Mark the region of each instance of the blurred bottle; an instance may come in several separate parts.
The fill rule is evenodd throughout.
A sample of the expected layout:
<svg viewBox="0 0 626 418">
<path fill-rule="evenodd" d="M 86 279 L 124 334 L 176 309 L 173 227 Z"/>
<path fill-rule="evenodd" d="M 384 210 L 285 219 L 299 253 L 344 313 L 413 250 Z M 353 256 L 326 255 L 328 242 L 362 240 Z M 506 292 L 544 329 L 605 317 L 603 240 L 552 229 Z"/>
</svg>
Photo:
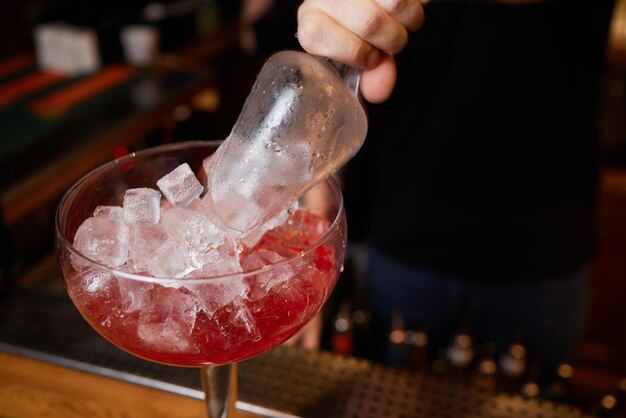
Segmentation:
<svg viewBox="0 0 626 418">
<path fill-rule="evenodd" d="M 407 352 L 407 360 L 408 368 L 415 371 L 426 372 L 428 368 L 428 347 L 429 339 L 427 334 L 421 327 L 414 330 L 405 330 L 404 340 Z"/>
<path fill-rule="evenodd" d="M 351 315 L 354 328 L 354 355 L 367 358 L 371 357 L 371 321 L 371 316 L 368 311 L 360 307 L 355 307 Z"/>
<path fill-rule="evenodd" d="M 466 380 L 468 377 L 471 365 L 474 358 L 474 348 L 472 339 L 468 333 L 461 331 L 455 335 L 451 343 L 447 348 L 446 351 L 448 367 L 447 375 L 455 379 L 462 380 Z"/>
<path fill-rule="evenodd" d="M 393 312 L 391 327 L 388 338 L 387 355 L 387 363 L 395 367 L 406 367 L 405 335 L 404 320 L 400 312 Z"/>
<path fill-rule="evenodd" d="M 500 372 L 498 384 L 499 389 L 502 390 L 512 392 L 519 392 L 523 384 L 523 377 L 527 367 L 527 359 L 525 347 L 519 343 L 514 343 L 500 356 L 499 360 Z"/>
<path fill-rule="evenodd" d="M 555 379 L 549 383 L 546 388 L 546 398 L 558 402 L 567 403 L 568 401 L 569 390 L 571 379 L 574 373 L 573 367 L 567 363 L 563 363 L 558 366 Z"/>
<path fill-rule="evenodd" d="M 351 315 L 352 303 L 350 299 L 344 299 L 341 303 L 338 311 L 333 321 L 333 327 L 331 337 L 331 350 L 335 353 L 347 356 L 352 355 L 354 351 L 354 326 Z"/>
<path fill-rule="evenodd" d="M 541 370 L 538 363 L 533 363 L 530 367 L 526 378 L 524 382 L 521 387 L 520 391 L 523 397 L 531 399 L 539 397 L 541 393 L 541 388 L 539 379 Z"/>
<path fill-rule="evenodd" d="M 476 387 L 488 391 L 496 391 L 498 381 L 497 376 L 497 364 L 495 358 L 495 352 L 496 348 L 494 343 L 488 342 L 483 345 L 480 357 L 477 362 L 475 368 L 472 378 L 472 384 Z"/>
</svg>

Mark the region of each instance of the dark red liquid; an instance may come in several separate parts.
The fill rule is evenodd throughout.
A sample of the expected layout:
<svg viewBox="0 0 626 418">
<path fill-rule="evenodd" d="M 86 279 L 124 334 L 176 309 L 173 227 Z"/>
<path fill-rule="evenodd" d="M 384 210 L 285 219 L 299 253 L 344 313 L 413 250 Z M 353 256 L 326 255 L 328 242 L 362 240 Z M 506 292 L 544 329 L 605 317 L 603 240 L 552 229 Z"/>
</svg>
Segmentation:
<svg viewBox="0 0 626 418">
<path fill-rule="evenodd" d="M 200 284 L 194 283 L 176 288 L 115 277 L 103 272 L 83 270 L 68 278 L 69 293 L 82 314 L 99 333 L 119 347 L 135 355 L 157 362 L 182 366 L 202 366 L 210 364 L 222 364 L 242 360 L 264 352 L 289 338 L 303 326 L 319 311 L 335 284 L 341 263 L 342 237 L 329 240 L 303 256 L 256 275 Z M 297 211 L 285 225 L 268 232 L 254 248 L 245 248 L 242 254 L 242 262 L 256 251 L 269 251 L 288 257 L 296 255 L 318 240 L 330 226 L 327 220 L 303 211 Z M 212 300 L 231 290 L 235 285 L 243 295 L 229 298 L 225 306 Z"/>
</svg>

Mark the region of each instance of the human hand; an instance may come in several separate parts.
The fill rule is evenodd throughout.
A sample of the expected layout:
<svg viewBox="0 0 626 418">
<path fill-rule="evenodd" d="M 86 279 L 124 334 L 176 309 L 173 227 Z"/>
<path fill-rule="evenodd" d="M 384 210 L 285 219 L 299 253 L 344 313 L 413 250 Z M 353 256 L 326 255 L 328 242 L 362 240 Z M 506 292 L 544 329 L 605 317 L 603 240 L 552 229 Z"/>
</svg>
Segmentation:
<svg viewBox="0 0 626 418">
<path fill-rule="evenodd" d="M 396 66 L 393 56 L 402 50 L 408 40 L 408 31 L 417 30 L 423 21 L 422 3 L 418 0 L 305 0 L 298 10 L 298 39 L 303 48 L 309 53 L 327 57 L 346 64 L 363 69 L 361 77 L 361 92 L 367 101 L 378 103 L 385 101 L 391 95 L 396 79 Z"/>
</svg>

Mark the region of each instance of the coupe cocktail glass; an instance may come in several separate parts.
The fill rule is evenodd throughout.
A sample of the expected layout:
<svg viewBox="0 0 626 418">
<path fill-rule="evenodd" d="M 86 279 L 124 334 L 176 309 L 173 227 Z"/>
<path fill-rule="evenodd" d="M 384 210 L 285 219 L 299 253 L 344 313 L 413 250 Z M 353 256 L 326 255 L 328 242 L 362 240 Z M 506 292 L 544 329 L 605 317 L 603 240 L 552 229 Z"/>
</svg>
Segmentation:
<svg viewBox="0 0 626 418">
<path fill-rule="evenodd" d="M 208 412 L 211 418 L 231 416 L 236 401 L 236 362 L 258 355 L 287 340 L 316 315 L 332 291 L 342 266 L 346 242 L 346 219 L 339 187 L 333 179 L 324 180 L 300 197 L 297 218 L 299 223 L 298 236 L 286 237 L 297 246 L 290 249 L 286 258 L 253 271 L 210 277 L 200 275 L 193 278 L 150 277 L 108 267 L 86 257 L 72 245 L 77 229 L 101 205 L 121 205 L 126 189 L 142 187 L 153 187 L 160 178 L 181 164 L 188 163 L 195 172 L 200 171 L 203 160 L 218 148 L 220 141 L 198 141 L 161 146 L 135 153 L 103 165 L 81 179 L 63 197 L 58 208 L 56 220 L 57 256 L 69 295 L 85 320 L 101 335 L 119 348 L 147 360 L 170 365 L 201 368 Z M 281 237 L 270 232 L 267 239 L 260 240 L 270 249 Z M 250 249 L 242 247 L 242 257 Z"/>
</svg>

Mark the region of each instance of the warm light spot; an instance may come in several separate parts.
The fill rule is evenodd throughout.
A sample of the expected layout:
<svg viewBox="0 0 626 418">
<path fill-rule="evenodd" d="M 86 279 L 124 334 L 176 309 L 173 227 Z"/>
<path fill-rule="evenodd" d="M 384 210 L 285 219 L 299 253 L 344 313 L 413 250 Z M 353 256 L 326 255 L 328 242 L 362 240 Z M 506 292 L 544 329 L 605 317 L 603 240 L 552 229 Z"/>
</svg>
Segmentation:
<svg viewBox="0 0 626 418">
<path fill-rule="evenodd" d="M 510 351 L 511 356 L 516 359 L 521 359 L 525 357 L 526 353 L 525 347 L 520 344 L 515 344 L 511 346 Z"/>
<path fill-rule="evenodd" d="M 467 349 L 471 348 L 472 344 L 472 341 L 470 336 L 466 334 L 461 334 L 456 337 L 455 342 L 458 347 L 463 349 Z"/>
<path fill-rule="evenodd" d="M 400 344 L 404 342 L 404 332 L 401 330 L 394 330 L 390 333 L 389 338 L 390 342 L 394 344 Z"/>
<path fill-rule="evenodd" d="M 571 378 L 573 374 L 573 369 L 571 365 L 567 364 L 561 364 L 558 368 L 557 374 L 561 377 L 567 379 Z"/>
<path fill-rule="evenodd" d="M 479 370 L 482 374 L 489 375 L 495 374 L 497 370 L 497 366 L 494 360 L 486 360 L 482 361 L 479 365 Z"/>
<path fill-rule="evenodd" d="M 532 382 L 534 383 L 528 383 L 523 386 L 522 390 L 522 394 L 526 397 L 533 398 L 533 397 L 537 397 L 539 394 L 539 387 L 536 383 Z"/>
<path fill-rule="evenodd" d="M 608 410 L 616 408 L 617 400 L 614 395 L 606 395 L 601 399 L 601 404 L 603 408 Z"/>
</svg>

